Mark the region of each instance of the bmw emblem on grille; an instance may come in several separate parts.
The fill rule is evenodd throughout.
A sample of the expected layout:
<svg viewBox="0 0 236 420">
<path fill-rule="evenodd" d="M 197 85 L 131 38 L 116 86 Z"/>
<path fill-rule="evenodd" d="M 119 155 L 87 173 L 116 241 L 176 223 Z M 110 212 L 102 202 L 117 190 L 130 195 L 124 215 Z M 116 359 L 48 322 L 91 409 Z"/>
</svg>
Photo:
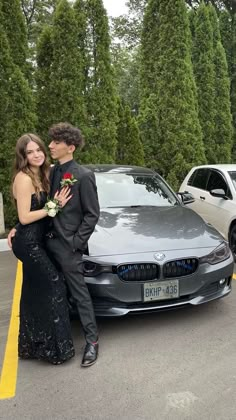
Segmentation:
<svg viewBox="0 0 236 420">
<path fill-rule="evenodd" d="M 161 253 L 156 253 L 155 252 L 154 257 L 157 261 L 161 261 L 165 258 L 165 254 Z"/>
</svg>

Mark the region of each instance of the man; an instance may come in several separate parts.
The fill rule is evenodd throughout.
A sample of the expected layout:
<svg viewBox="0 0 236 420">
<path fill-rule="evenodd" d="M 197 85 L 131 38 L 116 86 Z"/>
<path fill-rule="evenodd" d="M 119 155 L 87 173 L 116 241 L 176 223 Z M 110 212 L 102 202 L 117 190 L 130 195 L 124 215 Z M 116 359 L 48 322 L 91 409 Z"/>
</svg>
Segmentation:
<svg viewBox="0 0 236 420">
<path fill-rule="evenodd" d="M 53 126 L 49 129 L 49 136 L 51 140 L 49 146 L 51 157 L 59 162 L 52 169 L 50 175 L 51 190 L 50 194 L 53 198 L 55 193 L 62 185 L 71 185 L 71 191 L 72 197 L 64 208 L 56 216 L 52 218 L 52 226 L 47 239 L 47 248 L 58 265 L 63 272 L 67 285 L 72 296 L 75 301 L 80 318 L 86 340 L 86 344 L 82 361 L 81 366 L 86 367 L 93 365 L 96 361 L 98 356 L 98 334 L 92 301 L 86 284 L 84 280 L 82 258 L 83 253 L 87 248 L 87 244 L 90 237 L 93 232 L 99 217 L 99 207 L 95 177 L 92 172 L 76 163 L 73 159 L 73 154 L 77 147 L 82 146 L 83 142 L 83 138 L 79 129 L 67 123 L 60 123 Z M 11 243 L 11 231 L 8 238 Z"/>
</svg>

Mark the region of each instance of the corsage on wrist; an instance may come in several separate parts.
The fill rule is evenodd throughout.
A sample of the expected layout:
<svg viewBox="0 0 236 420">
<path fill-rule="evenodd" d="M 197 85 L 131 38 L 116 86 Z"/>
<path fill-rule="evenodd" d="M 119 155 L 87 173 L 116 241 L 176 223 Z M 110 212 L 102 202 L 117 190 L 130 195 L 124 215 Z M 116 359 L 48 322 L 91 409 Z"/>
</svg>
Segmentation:
<svg viewBox="0 0 236 420">
<path fill-rule="evenodd" d="M 60 210 L 60 205 L 58 200 L 56 199 L 49 199 L 45 204 L 44 209 L 50 217 L 55 217 L 56 215 Z"/>
<path fill-rule="evenodd" d="M 69 186 L 69 187 L 73 185 L 73 184 L 77 182 L 77 180 L 78 179 L 74 178 L 73 174 L 69 173 L 65 173 L 63 176 L 62 181 L 61 179 L 60 184 L 62 188 L 65 187 Z"/>
</svg>

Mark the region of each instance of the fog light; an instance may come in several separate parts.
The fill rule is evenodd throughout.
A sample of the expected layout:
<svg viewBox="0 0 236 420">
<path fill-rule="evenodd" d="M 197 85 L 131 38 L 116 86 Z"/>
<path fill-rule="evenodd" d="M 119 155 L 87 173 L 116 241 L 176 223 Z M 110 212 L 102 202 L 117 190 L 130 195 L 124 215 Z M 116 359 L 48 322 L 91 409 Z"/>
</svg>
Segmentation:
<svg viewBox="0 0 236 420">
<path fill-rule="evenodd" d="M 219 282 L 219 286 L 222 287 L 226 284 L 226 279 L 221 279 Z"/>
</svg>

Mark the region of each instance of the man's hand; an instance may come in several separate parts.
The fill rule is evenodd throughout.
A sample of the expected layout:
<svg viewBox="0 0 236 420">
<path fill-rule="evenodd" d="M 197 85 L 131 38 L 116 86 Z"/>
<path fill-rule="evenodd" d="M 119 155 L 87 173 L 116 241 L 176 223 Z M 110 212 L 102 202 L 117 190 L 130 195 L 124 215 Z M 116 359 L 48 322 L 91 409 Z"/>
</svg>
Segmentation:
<svg viewBox="0 0 236 420">
<path fill-rule="evenodd" d="M 17 230 L 14 228 L 12 228 L 8 235 L 7 239 L 9 248 L 12 248 L 12 239 L 15 235 Z"/>
</svg>

